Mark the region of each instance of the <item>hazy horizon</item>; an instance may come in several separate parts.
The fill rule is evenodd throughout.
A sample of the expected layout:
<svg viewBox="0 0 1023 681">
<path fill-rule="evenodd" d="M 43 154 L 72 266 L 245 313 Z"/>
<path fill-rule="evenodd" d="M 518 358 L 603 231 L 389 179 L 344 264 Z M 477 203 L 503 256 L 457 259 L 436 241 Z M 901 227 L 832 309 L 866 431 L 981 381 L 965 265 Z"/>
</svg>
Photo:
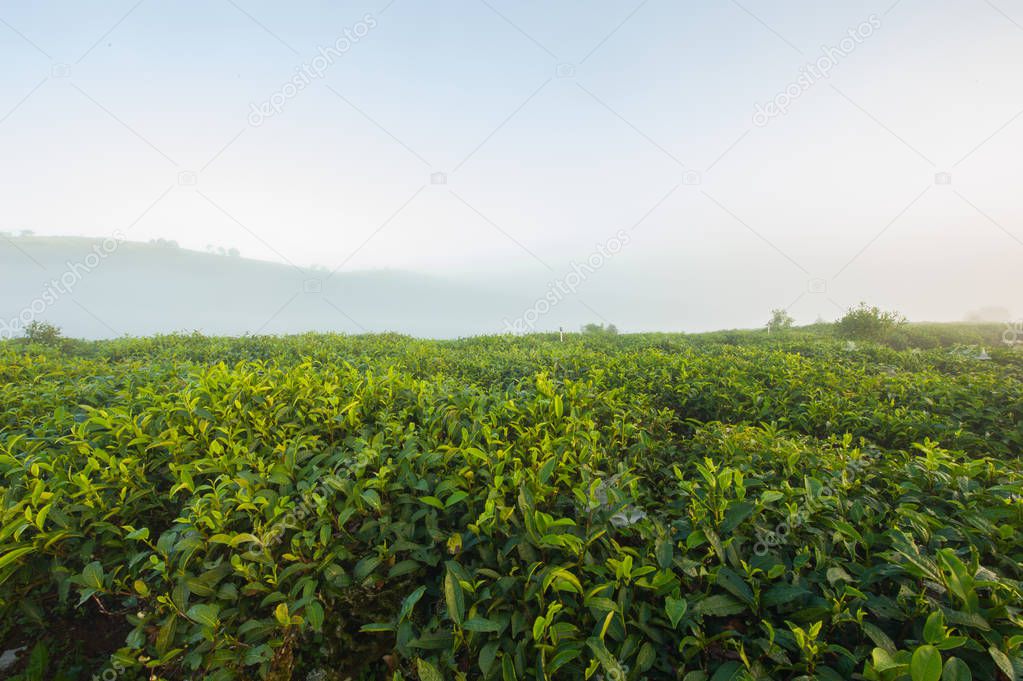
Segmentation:
<svg viewBox="0 0 1023 681">
<path fill-rule="evenodd" d="M 1 232 L 175 241 L 187 250 L 236 249 L 246 258 L 338 273 L 390 270 L 440 277 L 494 297 L 465 309 L 438 307 L 438 328 L 493 330 L 555 296 L 554 310 L 535 314 L 537 331 L 583 320 L 612 322 L 625 331 L 761 327 L 773 308 L 786 308 L 799 324 L 833 318 L 862 299 L 918 320 L 953 321 L 988 306 L 1023 315 L 1015 277 L 1023 240 L 1015 158 L 1023 144 L 1023 90 L 1011 87 L 1023 62 L 1023 5 L 1017 0 L 924 3 L 914 0 L 852 3 L 839 7 L 746 1 L 678 6 L 656 0 L 610 3 L 470 0 L 419 5 L 403 0 L 340 3 L 221 0 L 211 3 L 128 0 L 99 8 L 64 2 L 0 3 L 0 55 L 9 66 L 0 76 Z M 23 267 L 4 266 L 1 319 L 15 318 L 65 267 L 58 259 L 40 269 L 26 260 Z M 157 282 L 142 271 L 118 284 L 125 314 L 186 285 L 195 272 L 170 270 Z M 58 320 L 117 284 L 102 264 L 63 299 L 39 316 Z M 254 328 L 297 298 L 290 280 L 250 301 Z M 212 283 L 200 305 L 209 313 L 232 304 Z M 399 322 L 422 311 L 396 293 L 390 315 Z M 348 301 L 327 301 L 348 315 Z M 18 253 L 6 236 L 0 246 Z"/>
</svg>

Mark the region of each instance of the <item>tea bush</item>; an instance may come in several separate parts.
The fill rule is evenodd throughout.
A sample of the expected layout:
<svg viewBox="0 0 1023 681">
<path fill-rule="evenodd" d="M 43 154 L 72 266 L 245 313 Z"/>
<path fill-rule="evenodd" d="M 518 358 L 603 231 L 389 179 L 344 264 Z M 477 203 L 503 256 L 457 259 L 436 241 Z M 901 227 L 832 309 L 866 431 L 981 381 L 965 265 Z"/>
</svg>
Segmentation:
<svg viewBox="0 0 1023 681">
<path fill-rule="evenodd" d="M 988 361 L 940 348 L 921 352 L 866 345 L 858 348 L 796 331 L 779 338 L 575 335 L 431 342 L 390 335 L 209 338 L 196 335 L 71 344 L 61 349 L 0 342 L 0 633 L 6 649 L 25 646 L 17 673 L 23 679 L 123 678 L 128 679 L 688 679 L 1023 679 L 1023 492 L 1021 355 L 996 348 Z"/>
</svg>

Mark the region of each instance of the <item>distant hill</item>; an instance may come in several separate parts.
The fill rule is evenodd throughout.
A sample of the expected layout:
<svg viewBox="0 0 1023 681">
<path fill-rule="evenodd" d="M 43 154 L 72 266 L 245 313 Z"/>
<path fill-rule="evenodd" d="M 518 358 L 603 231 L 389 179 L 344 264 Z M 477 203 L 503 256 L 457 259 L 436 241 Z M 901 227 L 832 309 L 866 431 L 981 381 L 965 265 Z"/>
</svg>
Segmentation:
<svg viewBox="0 0 1023 681">
<path fill-rule="evenodd" d="M 19 316 L 58 324 L 68 336 L 91 338 L 198 330 L 209 334 L 290 333 L 309 331 L 337 331 L 351 333 L 390 331 L 430 337 L 450 337 L 503 331 L 502 317 L 515 317 L 531 301 L 530 297 L 487 288 L 486 283 L 457 281 L 401 271 L 331 272 L 137 242 L 106 243 L 99 239 L 63 237 L 0 237 L 0 332 Z"/>
</svg>

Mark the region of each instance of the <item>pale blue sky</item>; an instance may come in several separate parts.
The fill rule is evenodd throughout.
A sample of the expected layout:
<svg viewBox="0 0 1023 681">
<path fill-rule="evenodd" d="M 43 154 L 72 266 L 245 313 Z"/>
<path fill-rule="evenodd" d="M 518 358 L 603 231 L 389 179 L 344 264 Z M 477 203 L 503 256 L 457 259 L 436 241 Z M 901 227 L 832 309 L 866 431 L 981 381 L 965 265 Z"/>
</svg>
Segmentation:
<svg viewBox="0 0 1023 681">
<path fill-rule="evenodd" d="M 677 327 L 679 308 L 691 309 L 688 327 L 755 326 L 768 308 L 786 306 L 803 322 L 863 299 L 900 309 L 917 318 L 954 319 L 983 304 L 998 304 L 1022 315 L 1017 273 L 1023 250 L 1023 211 L 1018 194 L 1023 102 L 1023 0 L 886 0 L 825 6 L 818 2 L 616 2 L 483 0 L 277 3 L 259 0 L 47 2 L 0 2 L 0 231 L 100 235 L 120 229 L 131 239 L 172 238 L 189 247 L 236 246 L 249 257 L 352 270 L 390 267 L 444 274 L 489 273 L 497 284 L 543 287 L 616 233 L 643 219 L 628 247 L 585 284 L 593 295 L 635 300 L 646 316 L 622 323 L 625 328 Z M 250 121 L 251 106 L 272 98 L 303 64 L 369 16 L 375 25 L 319 77 L 256 127 Z M 785 114 L 754 126 L 753 112 L 800 79 L 800 70 L 873 16 L 876 28 L 834 63 L 830 76 L 804 88 Z M 951 172 L 952 185 L 935 184 L 935 173 Z M 430 184 L 435 171 L 447 174 L 445 185 Z"/>
</svg>

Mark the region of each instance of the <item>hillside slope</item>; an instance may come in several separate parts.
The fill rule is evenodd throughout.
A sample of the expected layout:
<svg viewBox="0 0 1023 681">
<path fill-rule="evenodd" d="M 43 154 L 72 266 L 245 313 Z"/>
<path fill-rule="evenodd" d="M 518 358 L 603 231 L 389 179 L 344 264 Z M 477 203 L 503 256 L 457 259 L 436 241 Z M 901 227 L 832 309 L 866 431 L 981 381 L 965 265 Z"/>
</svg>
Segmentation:
<svg viewBox="0 0 1023 681">
<path fill-rule="evenodd" d="M 68 336 L 91 338 L 198 330 L 209 334 L 292 333 L 312 330 L 357 333 L 368 331 L 394 331 L 422 336 L 445 337 L 502 331 L 502 317 L 517 314 L 530 299 L 488 288 L 486 283 L 456 281 L 400 271 L 344 272 L 332 275 L 326 271 L 134 242 L 116 244 L 96 239 L 61 237 L 0 237 L 0 331 L 22 326 L 12 320 L 43 320 L 59 325 Z"/>
</svg>

